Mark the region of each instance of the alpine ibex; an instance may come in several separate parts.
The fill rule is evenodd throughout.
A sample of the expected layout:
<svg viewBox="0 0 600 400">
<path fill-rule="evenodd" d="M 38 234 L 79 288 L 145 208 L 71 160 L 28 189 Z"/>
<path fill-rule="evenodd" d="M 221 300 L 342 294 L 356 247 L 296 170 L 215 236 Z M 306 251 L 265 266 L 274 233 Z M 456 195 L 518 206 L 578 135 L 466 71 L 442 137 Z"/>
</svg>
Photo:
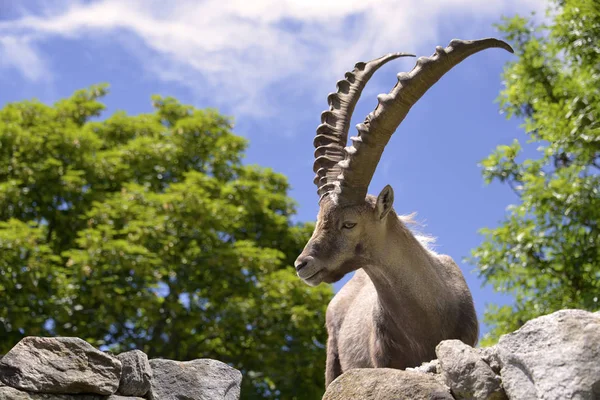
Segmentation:
<svg viewBox="0 0 600 400">
<path fill-rule="evenodd" d="M 405 369 L 435 358 L 435 346 L 444 339 L 459 339 L 470 345 L 475 345 L 478 338 L 478 323 L 471 294 L 460 269 L 449 256 L 436 254 L 421 243 L 407 227 L 405 218 L 398 216 L 393 209 L 394 193 L 388 184 L 377 197 L 367 195 L 368 187 L 386 144 L 409 110 L 426 91 L 448 71 L 467 57 L 482 50 L 495 47 L 513 51 L 507 43 L 492 38 L 472 41 L 452 40 L 447 48 L 438 47 L 432 57 L 420 57 L 411 72 L 398 74 L 398 82 L 389 94 L 379 94 L 377 108 L 357 128 L 359 136 L 350 138 L 354 144 L 345 148 L 351 116 L 360 95 L 368 80 L 379 67 L 395 58 L 413 55 L 401 53 L 390 54 L 366 63 L 359 63 L 337 83 L 337 92 L 328 96 L 329 109 L 323 112 L 314 142 L 316 148 L 314 169 L 320 208 L 315 230 L 295 264 L 298 276 L 311 286 L 339 281 L 345 274 L 356 270 L 355 275 L 333 298 L 327 309 L 326 324 L 328 334 L 326 372 L 326 386 L 345 371 L 353 368 L 386 367 Z"/>
</svg>

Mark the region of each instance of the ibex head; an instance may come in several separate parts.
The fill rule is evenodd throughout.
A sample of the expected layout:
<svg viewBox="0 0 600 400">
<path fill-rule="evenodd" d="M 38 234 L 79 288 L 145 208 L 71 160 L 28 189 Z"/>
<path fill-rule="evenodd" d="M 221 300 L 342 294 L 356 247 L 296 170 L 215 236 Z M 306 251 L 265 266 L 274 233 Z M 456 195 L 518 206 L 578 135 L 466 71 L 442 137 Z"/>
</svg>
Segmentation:
<svg viewBox="0 0 600 400">
<path fill-rule="evenodd" d="M 420 57 L 411 73 L 398 73 L 398 82 L 389 94 L 379 94 L 377 108 L 368 115 L 363 123 L 357 125 L 358 135 L 352 138 L 352 145 L 345 148 L 352 113 L 366 83 L 376 70 L 389 61 L 399 57 L 413 55 L 401 53 L 390 54 L 366 63 L 357 63 L 352 72 L 347 72 L 345 78 L 337 83 L 337 92 L 328 96 L 329 109 L 323 112 L 314 142 L 315 150 L 314 171 L 316 175 L 314 181 L 318 189 L 320 209 L 316 226 L 312 236 L 295 263 L 298 276 L 311 286 L 323 282 L 332 283 L 368 262 L 376 261 L 377 254 L 386 249 L 380 248 L 387 231 L 388 217 L 398 218 L 392 210 L 393 200 L 393 189 L 387 185 L 377 197 L 367 195 L 368 187 L 384 149 L 389 140 L 410 109 L 424 93 L 448 71 L 467 57 L 485 49 L 495 47 L 514 52 L 506 42 L 491 38 L 473 41 L 452 40 L 447 48 L 438 47 L 432 57 Z"/>
</svg>

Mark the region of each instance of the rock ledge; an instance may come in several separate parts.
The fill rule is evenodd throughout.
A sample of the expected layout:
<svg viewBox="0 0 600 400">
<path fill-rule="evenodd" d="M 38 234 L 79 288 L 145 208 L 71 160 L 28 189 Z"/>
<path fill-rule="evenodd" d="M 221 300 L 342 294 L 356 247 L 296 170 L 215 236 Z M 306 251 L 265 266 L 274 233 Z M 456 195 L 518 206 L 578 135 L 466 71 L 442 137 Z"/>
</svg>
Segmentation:
<svg viewBox="0 0 600 400">
<path fill-rule="evenodd" d="M 240 372 L 226 364 L 213 359 L 201 359 L 185 362 L 159 359 L 149 360 L 146 354 L 138 350 L 129 351 L 116 356 L 100 351 L 82 339 L 73 337 L 26 337 L 19 342 L 4 356 L 0 358 L 0 400 L 168 400 L 173 399 L 204 400 L 214 399 L 233 400 L 239 399 L 242 376 Z"/>
<path fill-rule="evenodd" d="M 442 341 L 436 348 L 437 359 L 406 371 L 383 369 L 362 369 L 350 370 L 332 382 L 325 393 L 324 400 L 352 399 L 365 400 L 410 399 L 414 400 L 449 399 L 490 400 L 561 400 L 566 399 L 589 400 L 600 400 L 600 314 L 579 310 L 562 310 L 530 321 L 513 333 L 502 336 L 496 346 L 485 348 L 473 348 L 457 340 Z"/>
</svg>

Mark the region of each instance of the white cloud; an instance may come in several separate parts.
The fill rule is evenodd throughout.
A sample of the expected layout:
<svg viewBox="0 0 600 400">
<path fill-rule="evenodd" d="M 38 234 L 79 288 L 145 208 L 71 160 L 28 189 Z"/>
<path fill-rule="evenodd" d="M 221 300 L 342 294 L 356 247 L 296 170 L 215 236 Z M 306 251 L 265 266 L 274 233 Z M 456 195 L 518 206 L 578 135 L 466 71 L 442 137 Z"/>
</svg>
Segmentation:
<svg viewBox="0 0 600 400">
<path fill-rule="evenodd" d="M 0 36 L 0 67 L 14 68 L 21 72 L 25 78 L 31 81 L 37 82 L 51 79 L 51 74 L 47 67 L 43 58 L 32 45 L 27 37 L 4 36 Z"/>
<path fill-rule="evenodd" d="M 367 60 L 391 51 L 432 52 L 438 38 L 439 30 L 451 19 L 498 20 L 501 14 L 512 14 L 516 11 L 541 10 L 547 0 L 302 0 L 217 0 L 168 2 L 156 0 L 103 0 L 90 3 L 69 3 L 24 15 L 18 19 L 0 22 L 1 64 L 18 68 L 27 79 L 38 80 L 48 73 L 44 54 L 33 46 L 55 36 L 77 39 L 113 33 L 133 35 L 147 47 L 138 51 L 143 65 L 159 79 L 174 81 L 211 92 L 217 105 L 234 103 L 236 112 L 254 114 L 261 113 L 273 102 L 267 95 L 270 86 L 287 82 L 291 85 L 298 79 L 311 79 L 309 86 L 319 85 L 323 80 L 337 79 L 358 60 Z M 471 38 L 474 27 L 467 25 L 460 27 L 457 37 Z"/>
</svg>

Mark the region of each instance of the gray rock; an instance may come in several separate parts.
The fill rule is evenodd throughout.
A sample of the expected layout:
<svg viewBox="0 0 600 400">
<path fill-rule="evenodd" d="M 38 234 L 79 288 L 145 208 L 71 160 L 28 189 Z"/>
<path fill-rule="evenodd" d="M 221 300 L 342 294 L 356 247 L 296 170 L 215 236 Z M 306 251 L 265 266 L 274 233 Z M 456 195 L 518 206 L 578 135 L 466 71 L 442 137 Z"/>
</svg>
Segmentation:
<svg viewBox="0 0 600 400">
<path fill-rule="evenodd" d="M 118 388 L 121 371 L 121 362 L 115 358 L 96 349 L 88 343 L 81 339 L 68 337 L 46 338 L 40 337 L 25 337 L 0 360 L 0 380 L 11 387 L 32 392 L 73 394 L 82 393 L 109 395 L 114 393 Z"/>
<path fill-rule="evenodd" d="M 484 361 L 489 365 L 496 374 L 500 374 L 501 367 L 501 363 L 496 346 L 492 346 L 490 347 L 486 347 L 478 349 L 479 353 Z"/>
<path fill-rule="evenodd" d="M 111 395 L 107 397 L 104 396 L 100 397 L 104 400 L 146 400 L 146 399 L 142 397 L 128 396 L 115 395 Z M 75 400 L 81 400 L 78 398 L 76 399 L 72 399 Z"/>
<path fill-rule="evenodd" d="M 139 397 L 126 397 L 113 395 L 107 396 L 100 395 L 78 394 L 69 395 L 67 394 L 54 394 L 32 393 L 5 386 L 6 387 L 0 387 L 0 400 L 146 400 Z"/>
<path fill-rule="evenodd" d="M 505 390 L 510 399 L 528 400 L 539 399 L 547 400 L 560 399 L 594 400 L 600 398 L 600 315 L 582 310 L 563 310 L 529 321 L 514 333 L 505 335 L 500 339 L 497 348 L 502 365 L 501 373 Z"/>
<path fill-rule="evenodd" d="M 122 371 L 120 383 L 117 392 L 118 394 L 126 396 L 137 396 L 144 397 L 150 388 L 152 376 L 152 371 L 146 354 L 139 350 L 133 350 L 128 352 L 120 353 L 117 357 L 122 364 Z"/>
<path fill-rule="evenodd" d="M 111 395 L 107 397 L 103 396 L 100 397 L 104 400 L 146 400 L 146 399 L 142 397 L 128 396 L 115 395 Z M 81 400 L 78 398 L 76 399 L 72 399 L 75 400 Z"/>
<path fill-rule="evenodd" d="M 151 400 L 177 400 L 181 399 L 192 400 L 239 400 L 242 376 L 239 371 L 219 361 L 210 359 L 200 359 L 184 362 L 162 359 L 154 359 L 149 361 L 153 376 L 150 390 L 147 397 Z"/>
<path fill-rule="evenodd" d="M 438 373 L 439 363 L 440 362 L 436 359 L 429 362 L 425 362 L 420 365 L 420 366 L 412 368 L 406 368 L 406 371 L 412 371 L 426 373 L 434 374 Z"/>
<path fill-rule="evenodd" d="M 431 376 L 439 383 L 443 386 L 446 386 L 446 382 L 440 374 L 439 371 L 440 366 L 439 365 L 439 360 L 435 359 L 433 361 L 427 362 L 422 363 L 420 366 L 412 368 L 407 368 L 404 370 L 409 371 L 429 374 Z"/>
<path fill-rule="evenodd" d="M 453 400 L 449 388 L 441 384 L 430 374 L 386 368 L 365 368 L 363 369 L 351 369 L 334 380 L 327 388 L 323 400 L 401 400 Z"/>
<path fill-rule="evenodd" d="M 493 400 L 502 400 L 506 399 L 506 395 L 501 385 L 501 379 L 483 359 L 477 350 L 459 340 L 447 340 L 441 342 L 436 348 L 436 354 L 439 360 L 441 373 L 447 385 L 450 386 L 452 392 L 456 399 Z"/>
</svg>

